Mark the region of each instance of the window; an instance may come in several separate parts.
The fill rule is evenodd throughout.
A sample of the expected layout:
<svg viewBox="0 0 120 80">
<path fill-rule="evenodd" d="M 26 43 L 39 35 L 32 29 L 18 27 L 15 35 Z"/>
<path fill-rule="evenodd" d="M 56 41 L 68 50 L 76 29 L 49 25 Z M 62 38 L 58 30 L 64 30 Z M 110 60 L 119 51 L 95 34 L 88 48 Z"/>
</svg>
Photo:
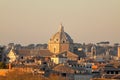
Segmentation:
<svg viewBox="0 0 120 80">
<path fill-rule="evenodd" d="M 64 73 L 60 74 L 64 77 L 66 77 L 66 73 Z"/>
<path fill-rule="evenodd" d="M 58 41 L 58 39 L 55 40 Z"/>
<path fill-rule="evenodd" d="M 114 74 L 114 71 L 111 71 L 111 74 Z"/>
<path fill-rule="evenodd" d="M 109 71 L 105 72 L 108 74 L 109 74 Z"/>
<path fill-rule="evenodd" d="M 115 74 L 118 74 L 118 71 L 116 71 Z"/>
<path fill-rule="evenodd" d="M 21 56 L 21 59 L 23 59 L 23 56 Z"/>
<path fill-rule="evenodd" d="M 54 47 L 54 51 L 55 53 L 55 49 Z"/>
</svg>

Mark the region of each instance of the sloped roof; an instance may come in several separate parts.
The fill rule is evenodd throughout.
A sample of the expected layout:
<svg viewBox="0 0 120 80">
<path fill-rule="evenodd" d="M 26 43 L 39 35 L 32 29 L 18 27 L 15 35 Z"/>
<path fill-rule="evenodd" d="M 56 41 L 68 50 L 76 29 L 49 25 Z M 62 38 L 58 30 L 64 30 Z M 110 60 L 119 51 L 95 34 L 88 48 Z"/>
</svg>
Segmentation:
<svg viewBox="0 0 120 80">
<path fill-rule="evenodd" d="M 59 64 L 53 68 L 54 71 L 62 73 L 74 73 L 76 71 L 74 69 L 65 64 Z"/>
<path fill-rule="evenodd" d="M 77 59 L 78 55 L 72 52 L 68 51 L 67 52 L 67 57 L 76 57 Z"/>
<path fill-rule="evenodd" d="M 48 50 L 46 49 L 42 49 L 44 50 L 40 50 L 38 54 L 39 56 L 44 57 L 50 57 L 54 54 L 52 53 Z"/>
<path fill-rule="evenodd" d="M 78 55 L 72 52 L 68 51 L 65 51 L 60 53 L 56 56 L 61 57 L 66 57 L 68 58 L 73 57 L 71 58 L 75 57 L 73 58 L 78 58 Z"/>
<path fill-rule="evenodd" d="M 30 53 L 30 49 L 19 49 L 21 50 L 17 50 L 18 54 L 21 56 L 30 56 L 31 54 Z"/>
<path fill-rule="evenodd" d="M 49 50 L 45 49 L 40 49 L 38 50 L 34 49 L 36 50 L 28 49 L 20 49 L 22 50 L 18 50 L 19 54 L 19 55 L 26 56 L 38 56 L 45 57 L 49 57 L 53 55 Z"/>
<path fill-rule="evenodd" d="M 63 51 L 65 52 L 62 52 L 56 55 L 58 57 L 62 58 L 63 57 L 67 57 L 67 51 Z"/>
<path fill-rule="evenodd" d="M 13 49 L 11 49 L 7 55 L 8 56 L 12 55 L 11 54 L 15 56 L 17 56 L 16 51 Z"/>
</svg>

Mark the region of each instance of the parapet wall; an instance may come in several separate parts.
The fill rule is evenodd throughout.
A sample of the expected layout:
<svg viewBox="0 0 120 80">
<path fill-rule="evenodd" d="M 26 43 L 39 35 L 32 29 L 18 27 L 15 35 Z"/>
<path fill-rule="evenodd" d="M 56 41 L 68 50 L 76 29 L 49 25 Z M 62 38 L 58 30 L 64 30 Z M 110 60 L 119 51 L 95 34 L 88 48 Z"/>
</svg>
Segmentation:
<svg viewBox="0 0 120 80">
<path fill-rule="evenodd" d="M 0 69 L 0 76 L 6 76 L 7 73 L 14 71 L 19 71 L 21 73 L 28 72 L 26 73 L 31 73 L 32 69 L 30 68 L 13 68 L 11 69 Z"/>
<path fill-rule="evenodd" d="M 9 72 L 12 72 L 14 70 L 6 69 L 0 69 L 0 76 L 7 76 L 5 75 Z"/>
</svg>

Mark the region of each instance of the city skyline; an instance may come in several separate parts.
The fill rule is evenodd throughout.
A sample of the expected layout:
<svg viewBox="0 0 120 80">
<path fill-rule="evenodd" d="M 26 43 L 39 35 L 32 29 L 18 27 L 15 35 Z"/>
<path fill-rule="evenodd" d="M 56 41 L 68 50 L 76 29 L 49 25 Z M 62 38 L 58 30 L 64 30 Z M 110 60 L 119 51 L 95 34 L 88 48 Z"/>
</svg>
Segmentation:
<svg viewBox="0 0 120 80">
<path fill-rule="evenodd" d="M 62 23 L 64 27 L 65 32 L 67 32 L 75 42 L 82 43 L 95 43 L 103 41 L 109 41 L 112 43 L 119 43 L 120 41 L 119 35 L 120 33 L 119 31 L 120 27 L 120 1 L 118 0 L 103 0 L 105 1 L 97 0 L 87 0 L 65 1 L 63 0 L 59 1 L 51 0 L 53 1 L 48 1 L 34 0 L 36 1 L 28 0 L 20 1 L 12 0 L 1 0 L 0 3 L 0 29 L 0 44 L 5 45 L 3 44 L 14 43 L 22 44 L 24 45 L 34 43 L 48 43 L 48 41 L 52 35 L 56 33 L 59 29 L 59 25 Z"/>
</svg>

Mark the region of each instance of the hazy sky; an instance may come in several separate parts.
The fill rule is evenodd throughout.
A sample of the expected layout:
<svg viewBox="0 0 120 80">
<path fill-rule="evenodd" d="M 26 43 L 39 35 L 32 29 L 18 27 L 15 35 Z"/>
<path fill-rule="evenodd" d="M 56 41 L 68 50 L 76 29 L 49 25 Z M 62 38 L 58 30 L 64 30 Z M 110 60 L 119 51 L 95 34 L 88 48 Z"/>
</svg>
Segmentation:
<svg viewBox="0 0 120 80">
<path fill-rule="evenodd" d="M 17 43 L 25 44 L 36 43 L 48 43 L 48 41 L 52 35 L 58 31 L 60 23 L 62 23 L 66 32 L 71 36 L 74 41 L 75 42 L 84 43 L 82 42 L 89 43 L 91 42 L 94 43 L 102 41 L 110 41 L 111 43 L 120 42 L 120 0 L 0 0 L 0 44 L 7 44 L 12 42 Z"/>
</svg>

